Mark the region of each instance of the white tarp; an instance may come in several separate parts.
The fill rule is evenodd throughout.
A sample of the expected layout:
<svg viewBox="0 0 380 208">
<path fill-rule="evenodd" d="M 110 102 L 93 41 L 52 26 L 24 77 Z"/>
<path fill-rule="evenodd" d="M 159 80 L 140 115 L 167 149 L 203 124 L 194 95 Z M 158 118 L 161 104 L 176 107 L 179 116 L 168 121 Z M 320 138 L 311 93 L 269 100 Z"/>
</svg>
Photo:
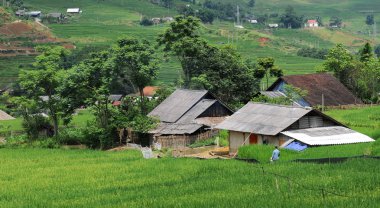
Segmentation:
<svg viewBox="0 0 380 208">
<path fill-rule="evenodd" d="M 313 128 L 294 130 L 281 132 L 281 133 L 294 139 L 302 142 L 308 145 L 334 145 L 343 144 L 358 143 L 371 142 L 376 141 L 371 138 L 365 135 L 345 127 L 339 126 L 330 126 L 332 127 L 327 127 Z"/>
</svg>

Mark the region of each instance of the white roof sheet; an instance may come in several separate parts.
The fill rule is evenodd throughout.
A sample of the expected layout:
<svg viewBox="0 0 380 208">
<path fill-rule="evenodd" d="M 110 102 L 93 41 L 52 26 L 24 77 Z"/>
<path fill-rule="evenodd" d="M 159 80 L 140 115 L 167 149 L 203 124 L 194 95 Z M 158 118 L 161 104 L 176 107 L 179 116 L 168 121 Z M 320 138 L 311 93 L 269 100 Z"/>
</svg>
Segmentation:
<svg viewBox="0 0 380 208">
<path fill-rule="evenodd" d="M 371 142 L 376 141 L 371 138 L 365 135 L 345 127 L 339 126 L 333 126 L 329 127 L 312 128 L 296 130 L 280 132 L 283 134 L 290 137 L 309 145 L 332 145 L 345 144 L 356 143 Z"/>
<path fill-rule="evenodd" d="M 67 11 L 67 13 L 79 13 L 80 12 L 80 8 L 68 8 Z"/>
</svg>

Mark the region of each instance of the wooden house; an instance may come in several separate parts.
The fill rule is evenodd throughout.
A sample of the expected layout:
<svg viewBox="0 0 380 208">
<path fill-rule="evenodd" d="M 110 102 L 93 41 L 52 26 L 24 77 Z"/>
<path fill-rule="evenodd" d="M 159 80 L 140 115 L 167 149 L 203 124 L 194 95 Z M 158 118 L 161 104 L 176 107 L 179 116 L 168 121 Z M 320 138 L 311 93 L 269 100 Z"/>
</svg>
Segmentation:
<svg viewBox="0 0 380 208">
<path fill-rule="evenodd" d="M 293 75 L 279 77 L 266 91 L 278 91 L 286 95 L 289 92 L 286 92 L 285 85 L 290 85 L 294 87 L 299 88 L 306 91 L 308 94 L 299 100 L 295 101 L 300 105 L 304 107 L 327 106 L 338 106 L 342 105 L 363 104 L 363 102 L 359 99 L 340 82 L 332 75 L 325 73 L 321 73 L 317 74 Z"/>
<path fill-rule="evenodd" d="M 344 144 L 366 142 L 370 142 L 374 140 L 365 135 L 354 131 L 328 116 L 316 110 L 309 108 L 258 103 L 249 102 L 249 103 L 214 128 L 229 130 L 229 143 L 230 153 L 236 152 L 240 146 L 252 144 L 270 144 L 285 147 L 293 141 L 297 141 L 310 146 Z"/>
<path fill-rule="evenodd" d="M 173 93 L 152 111 L 148 115 L 159 119 L 160 123 L 156 129 L 150 131 L 152 142 L 159 143 L 164 147 L 183 147 L 199 140 L 207 139 L 215 135 L 219 131 L 212 128 L 224 120 L 225 118 L 234 112 L 230 109 L 209 92 L 205 90 L 190 90 L 178 89 Z"/>
</svg>

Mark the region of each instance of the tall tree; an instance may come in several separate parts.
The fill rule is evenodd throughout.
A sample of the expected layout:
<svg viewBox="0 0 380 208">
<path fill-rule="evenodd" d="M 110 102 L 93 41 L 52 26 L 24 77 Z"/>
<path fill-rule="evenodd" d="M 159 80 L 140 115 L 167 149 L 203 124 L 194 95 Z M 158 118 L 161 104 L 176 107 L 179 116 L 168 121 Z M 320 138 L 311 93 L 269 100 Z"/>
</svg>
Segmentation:
<svg viewBox="0 0 380 208">
<path fill-rule="evenodd" d="M 374 23 L 374 15 L 367 15 L 366 17 L 366 21 L 365 21 L 367 25 L 373 25 Z"/>
<path fill-rule="evenodd" d="M 256 77 L 261 79 L 265 77 L 266 81 L 266 88 L 270 87 L 269 86 L 269 77 L 281 77 L 283 74 L 282 70 L 277 66 L 274 63 L 275 61 L 273 57 L 266 57 L 264 58 L 258 58 L 257 61 L 257 67 L 255 71 L 255 75 Z"/>
<path fill-rule="evenodd" d="M 157 40 L 159 45 L 163 45 L 166 52 L 172 52 L 178 59 L 180 61 L 185 79 L 185 87 L 189 87 L 190 83 L 192 77 L 200 74 L 198 65 L 196 64 L 197 60 L 197 56 L 204 55 L 204 48 L 207 48 L 207 44 L 204 40 L 200 39 L 197 33 L 198 28 L 200 23 L 199 19 L 192 17 L 177 16 L 175 20 L 165 32 L 159 36 Z"/>
<path fill-rule="evenodd" d="M 281 16 L 280 21 L 283 23 L 285 27 L 290 28 L 299 28 L 302 26 L 303 18 L 302 16 L 297 16 L 297 15 L 293 7 L 291 6 L 287 6 L 285 10 L 285 13 Z"/>
<path fill-rule="evenodd" d="M 65 102 L 63 97 L 60 94 L 59 88 L 65 73 L 64 68 L 65 62 L 69 52 L 62 47 L 56 47 L 52 48 L 48 47 L 38 47 L 36 50 L 42 54 L 37 56 L 34 63 L 34 70 L 24 70 L 20 72 L 19 81 L 22 89 L 26 91 L 29 97 L 37 102 L 39 102 L 43 109 L 47 109 L 50 118 L 53 123 L 54 129 L 54 135 L 58 135 L 59 119 L 65 117 L 70 117 L 73 109 L 68 106 L 63 106 L 69 102 Z M 47 99 L 41 99 L 41 96 L 47 96 Z"/>
<path fill-rule="evenodd" d="M 370 43 L 367 42 L 359 51 L 359 58 L 361 62 L 365 62 L 372 58 L 374 56 L 372 47 L 371 47 Z"/>
<path fill-rule="evenodd" d="M 204 61 L 201 61 L 203 70 L 202 74 L 192 79 L 197 85 L 201 85 L 201 87 L 208 90 L 224 101 L 232 106 L 238 106 L 238 104 L 248 102 L 253 95 L 259 91 L 259 79 L 255 78 L 253 69 L 249 68 L 243 61 L 241 56 L 237 52 L 237 51 L 229 46 L 221 48 L 211 47 L 208 50 L 208 56 L 205 56 Z"/>
<path fill-rule="evenodd" d="M 137 86 L 140 95 L 141 101 L 141 111 L 146 114 L 144 107 L 144 99 L 145 101 L 143 90 L 145 87 L 152 83 L 152 81 L 156 78 L 159 67 L 158 66 L 158 59 L 155 54 L 155 50 L 151 46 L 151 44 L 147 41 L 140 41 L 134 38 L 126 37 L 118 40 L 117 45 L 114 49 L 115 58 L 116 64 L 124 69 L 123 74 L 130 79 L 133 85 Z"/>
<path fill-rule="evenodd" d="M 252 8 L 253 7 L 255 6 L 255 0 L 249 0 L 248 2 L 248 6 Z"/>
</svg>

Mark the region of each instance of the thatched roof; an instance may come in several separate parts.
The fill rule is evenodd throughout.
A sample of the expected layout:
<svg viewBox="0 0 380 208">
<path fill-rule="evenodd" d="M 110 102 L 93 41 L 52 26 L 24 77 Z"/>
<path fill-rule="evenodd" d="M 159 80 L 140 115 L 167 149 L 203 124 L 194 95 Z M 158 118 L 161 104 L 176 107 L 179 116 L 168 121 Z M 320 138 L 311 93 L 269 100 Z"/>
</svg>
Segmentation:
<svg viewBox="0 0 380 208">
<path fill-rule="evenodd" d="M 11 120 L 16 119 L 5 112 L 1 110 L 0 111 L 0 120 Z"/>
<path fill-rule="evenodd" d="M 274 83 L 269 87 L 267 91 L 276 91 L 280 86 L 282 82 L 307 91 L 309 93 L 304 98 L 305 102 L 306 101 L 312 106 L 322 105 L 322 94 L 324 98 L 324 106 L 333 106 L 355 104 L 362 104 L 362 101 L 359 99 L 351 92 L 340 82 L 333 76 L 329 74 L 325 73 L 320 73 L 316 74 L 294 75 L 284 76 L 280 78 Z"/>
<path fill-rule="evenodd" d="M 234 131 L 251 133 L 267 135 L 276 135 L 313 110 L 300 107 L 288 106 L 277 105 L 261 103 L 256 103 L 250 102 L 220 124 L 216 126 L 216 128 L 230 130 Z"/>
</svg>

